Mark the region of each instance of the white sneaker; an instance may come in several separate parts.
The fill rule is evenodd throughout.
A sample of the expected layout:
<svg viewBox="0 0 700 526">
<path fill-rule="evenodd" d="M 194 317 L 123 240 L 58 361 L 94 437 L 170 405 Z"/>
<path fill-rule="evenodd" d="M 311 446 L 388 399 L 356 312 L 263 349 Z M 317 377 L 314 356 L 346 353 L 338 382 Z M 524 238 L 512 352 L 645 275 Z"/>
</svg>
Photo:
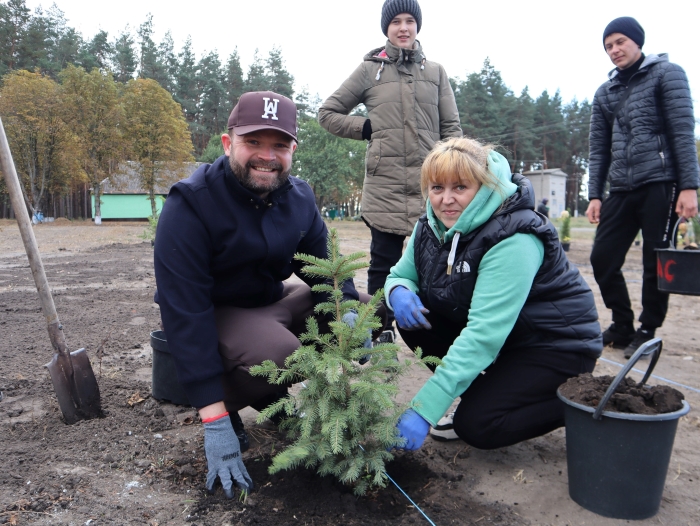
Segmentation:
<svg viewBox="0 0 700 526">
<path fill-rule="evenodd" d="M 435 427 L 431 427 L 430 434 L 433 439 L 440 441 L 448 441 L 460 439 L 454 430 L 453 424 L 454 412 L 450 412 L 439 420 L 437 425 Z"/>
</svg>

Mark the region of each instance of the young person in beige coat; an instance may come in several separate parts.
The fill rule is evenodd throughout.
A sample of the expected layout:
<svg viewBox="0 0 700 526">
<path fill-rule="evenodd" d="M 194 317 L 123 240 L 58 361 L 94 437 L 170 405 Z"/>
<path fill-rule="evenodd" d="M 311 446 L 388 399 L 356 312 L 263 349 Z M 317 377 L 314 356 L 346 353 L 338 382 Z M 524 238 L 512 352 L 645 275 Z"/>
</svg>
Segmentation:
<svg viewBox="0 0 700 526">
<path fill-rule="evenodd" d="M 420 185 L 420 171 L 423 160 L 436 142 L 442 139 L 462 136 L 456 101 L 445 70 L 440 64 L 427 60 L 417 36 L 422 24 L 421 10 L 417 0 L 386 0 L 382 6 L 381 29 L 388 39 L 385 45 L 368 52 L 363 61 L 338 90 L 325 101 L 319 111 L 319 123 L 329 132 L 340 137 L 369 141 L 365 162 L 366 168 L 362 200 L 362 218 L 371 230 L 370 263 L 368 274 L 368 291 L 371 295 L 383 287 L 390 270 L 401 257 L 405 237 L 410 235 L 417 220 L 425 211 Z M 365 104 L 368 117 L 349 115 L 360 104 Z M 391 328 L 380 337 L 380 341 L 393 341 L 395 331 Z"/>
</svg>

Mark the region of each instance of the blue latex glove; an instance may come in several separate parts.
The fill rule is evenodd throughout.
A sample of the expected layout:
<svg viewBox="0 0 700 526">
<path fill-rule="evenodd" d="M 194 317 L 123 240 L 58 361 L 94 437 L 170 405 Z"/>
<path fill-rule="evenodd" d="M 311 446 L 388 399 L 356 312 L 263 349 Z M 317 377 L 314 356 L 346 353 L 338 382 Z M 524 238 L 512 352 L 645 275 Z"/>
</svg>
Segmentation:
<svg viewBox="0 0 700 526">
<path fill-rule="evenodd" d="M 356 326 L 358 315 L 355 310 L 350 310 L 342 317 L 342 321 L 352 328 Z M 368 329 L 368 336 L 363 344 L 363 348 L 372 349 L 371 330 Z M 361 365 L 365 363 L 370 359 L 371 355 L 366 355 L 361 358 L 359 362 Z"/>
<path fill-rule="evenodd" d="M 422 417 L 412 409 L 408 409 L 401 417 L 397 423 L 397 427 L 400 436 L 406 439 L 405 445 L 398 448 L 409 451 L 413 451 L 420 448 L 428 434 L 431 425 Z"/>
<path fill-rule="evenodd" d="M 220 418 L 214 421 L 204 424 L 204 445 L 208 466 L 208 471 L 206 481 L 206 489 L 212 494 L 215 480 L 219 476 L 225 493 L 228 498 L 233 498 L 232 486 L 234 482 L 237 487 L 246 492 L 253 488 L 253 483 L 242 461 L 239 442 L 229 418 Z"/>
<path fill-rule="evenodd" d="M 401 286 L 396 286 L 390 293 L 390 301 L 398 325 L 405 330 L 432 329 L 432 327 L 424 316 L 430 311 L 424 307 L 419 297 L 413 292 L 406 288 Z"/>
</svg>

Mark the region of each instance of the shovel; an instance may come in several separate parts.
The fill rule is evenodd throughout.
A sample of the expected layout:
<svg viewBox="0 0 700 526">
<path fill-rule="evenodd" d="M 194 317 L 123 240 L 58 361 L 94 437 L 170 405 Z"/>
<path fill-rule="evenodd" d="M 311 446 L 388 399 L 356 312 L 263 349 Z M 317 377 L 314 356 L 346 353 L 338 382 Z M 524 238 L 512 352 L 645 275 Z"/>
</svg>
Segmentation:
<svg viewBox="0 0 700 526">
<path fill-rule="evenodd" d="M 68 352 L 63 331 L 56 310 L 27 210 L 3 125 L 0 118 L 0 163 L 9 193 L 36 286 L 39 294 L 43 312 L 47 320 L 49 337 L 55 353 L 50 363 L 46 365 L 49 370 L 60 408 L 66 423 L 71 424 L 83 419 L 89 419 L 102 416 L 99 388 L 85 349 Z"/>
</svg>

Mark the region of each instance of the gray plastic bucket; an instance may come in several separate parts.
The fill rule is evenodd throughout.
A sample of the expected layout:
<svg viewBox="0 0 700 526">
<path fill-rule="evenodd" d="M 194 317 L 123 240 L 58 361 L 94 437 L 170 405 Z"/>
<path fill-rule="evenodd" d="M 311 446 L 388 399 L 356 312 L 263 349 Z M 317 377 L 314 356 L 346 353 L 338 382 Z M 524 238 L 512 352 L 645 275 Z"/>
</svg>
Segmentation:
<svg viewBox="0 0 700 526">
<path fill-rule="evenodd" d="M 164 331 L 158 331 L 150 332 L 151 346 L 153 350 L 152 363 L 152 395 L 154 399 L 168 401 L 174 404 L 190 406 L 190 404 L 186 394 L 179 381 L 174 361 L 169 351 L 167 342 Z"/>
<path fill-rule="evenodd" d="M 654 353 L 649 367 L 640 385 L 645 383 L 658 360 L 662 345 L 660 339 L 654 339 L 641 346 L 615 378 L 597 408 L 588 407 L 568 400 L 557 391 L 558 397 L 566 404 L 565 415 L 569 493 L 572 499 L 586 509 L 603 516 L 619 519 L 634 520 L 646 519 L 655 515 L 659 510 L 679 418 L 689 412 L 690 407 L 684 400 L 682 409 L 675 412 L 655 415 L 643 415 L 602 411 L 619 384 L 642 355 Z"/>
</svg>

